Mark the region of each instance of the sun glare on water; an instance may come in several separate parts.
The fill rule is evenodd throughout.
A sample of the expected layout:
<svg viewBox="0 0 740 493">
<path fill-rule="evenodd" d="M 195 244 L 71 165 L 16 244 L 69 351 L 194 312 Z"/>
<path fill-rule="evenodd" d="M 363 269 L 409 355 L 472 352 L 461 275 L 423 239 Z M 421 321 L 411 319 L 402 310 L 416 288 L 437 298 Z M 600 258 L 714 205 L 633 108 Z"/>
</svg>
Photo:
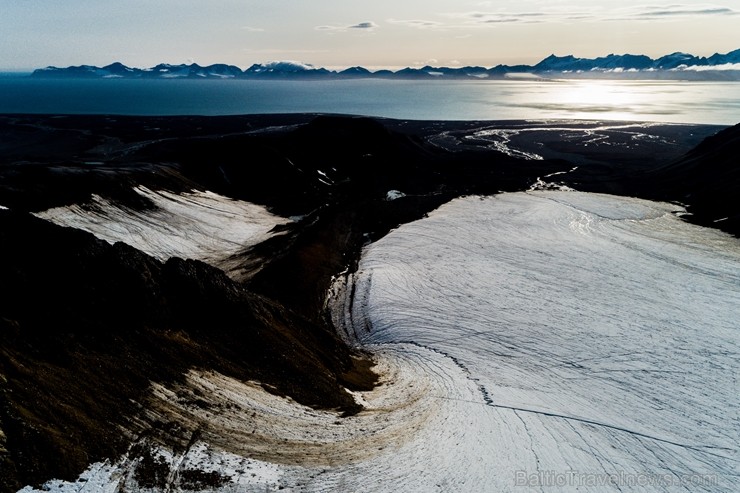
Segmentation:
<svg viewBox="0 0 740 493">
<path fill-rule="evenodd" d="M 737 111 L 737 86 L 718 83 L 688 83 L 673 81 L 643 80 L 596 80 L 542 79 L 538 80 L 514 80 L 504 82 L 506 90 L 494 95 L 493 100 L 497 108 L 512 108 L 514 112 L 531 111 L 543 118 L 597 120 L 647 121 L 717 123 L 725 120 L 734 122 L 734 116 L 725 116 L 711 111 Z M 705 101 L 698 105 L 697 100 Z M 506 97 L 497 99 L 502 94 Z"/>
<path fill-rule="evenodd" d="M 605 81 L 569 81 L 555 90 L 554 103 L 569 108 L 571 113 L 576 117 L 589 118 L 602 114 L 611 119 L 634 119 L 650 102 L 650 96 L 649 92 L 644 91 L 641 84 L 632 84 L 623 82 Z"/>
</svg>

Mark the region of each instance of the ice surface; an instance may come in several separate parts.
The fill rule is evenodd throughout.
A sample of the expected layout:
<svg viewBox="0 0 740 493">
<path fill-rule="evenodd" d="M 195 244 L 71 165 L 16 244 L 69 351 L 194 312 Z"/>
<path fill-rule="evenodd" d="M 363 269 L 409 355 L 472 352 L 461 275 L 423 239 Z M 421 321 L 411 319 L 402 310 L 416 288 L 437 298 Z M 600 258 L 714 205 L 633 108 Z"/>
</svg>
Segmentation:
<svg viewBox="0 0 740 493">
<path fill-rule="evenodd" d="M 177 422 L 200 432 L 200 440 L 180 455 L 164 450 L 157 452 L 176 468 L 194 467 L 223 474 L 230 481 L 213 491 L 402 492 L 615 491 L 739 491 L 740 394 L 737 379 L 740 356 L 740 241 L 721 232 L 688 224 L 677 217 L 674 205 L 595 194 L 538 191 L 454 200 L 418 222 L 403 225 L 366 249 L 357 272 L 344 285 L 338 277 L 330 294 L 335 317 L 348 337 L 375 353 L 382 382 L 374 391 L 353 393 L 367 408 L 356 416 L 341 419 L 335 412 L 314 410 L 267 392 L 254 382 L 241 382 L 216 373 L 193 370 L 175 387 L 153 384 L 148 413 L 160 420 Z M 124 458 L 115 466 L 91 466 L 98 491 L 137 491 L 130 479 L 136 458 Z M 48 487 L 60 493 L 80 490 L 71 483 L 56 482 Z M 174 481 L 169 491 L 182 491 Z"/>
<path fill-rule="evenodd" d="M 447 480 L 455 491 L 510 491 L 521 485 L 543 491 L 571 491 L 579 485 L 587 491 L 620 491 L 644 481 L 650 491 L 738 491 L 738 451 L 740 394 L 737 379 L 740 356 L 740 241 L 721 233 L 689 224 L 670 214 L 677 207 L 632 199 L 574 192 L 535 192 L 456 200 L 422 220 L 401 227 L 367 249 L 357 276 L 350 330 L 366 344 L 395 348 L 413 340 L 413 350 L 422 360 L 432 353 L 446 355 L 459 366 L 459 372 L 446 375 L 452 390 L 473 382 L 479 391 L 448 417 L 463 422 L 462 437 L 453 441 L 437 435 L 431 455 L 416 463 L 400 454 L 396 459 L 398 473 L 416 466 L 422 475 Z M 442 471 L 433 467 L 437 454 L 448 462 Z M 452 393 L 438 396 L 441 401 L 459 398 Z"/>
<path fill-rule="evenodd" d="M 121 241 L 141 250 L 163 261 L 171 257 L 177 257 L 201 260 L 222 268 L 224 261 L 234 254 L 269 237 L 273 227 L 290 221 L 268 212 L 264 207 L 246 202 L 231 199 L 209 191 L 197 191 L 181 194 L 164 191 L 155 191 L 139 186 L 134 190 L 157 206 L 150 210 L 135 210 L 94 195 L 88 204 L 59 207 L 35 214 L 60 225 L 74 227 L 88 231 L 111 243 Z"/>
</svg>

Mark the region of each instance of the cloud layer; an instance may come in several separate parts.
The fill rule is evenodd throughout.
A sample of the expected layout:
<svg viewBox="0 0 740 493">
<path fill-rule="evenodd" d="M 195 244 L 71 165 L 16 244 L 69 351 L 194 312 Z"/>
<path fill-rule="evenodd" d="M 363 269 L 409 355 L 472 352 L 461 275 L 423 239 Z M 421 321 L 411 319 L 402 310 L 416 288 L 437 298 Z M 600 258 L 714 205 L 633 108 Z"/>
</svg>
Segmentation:
<svg viewBox="0 0 740 493">
<path fill-rule="evenodd" d="M 428 20 L 402 20 L 390 19 L 391 23 L 419 28 L 458 28 L 489 27 L 504 24 L 564 23 L 583 22 L 644 21 L 667 21 L 678 19 L 694 18 L 698 16 L 705 17 L 738 16 L 740 12 L 726 6 L 710 5 L 670 4 L 671 5 L 624 7 L 609 9 L 594 7 L 567 7 L 549 6 L 539 11 L 480 10 L 439 13 L 440 18 L 448 19 L 446 23 Z M 483 6 L 490 4 L 484 2 Z"/>
<path fill-rule="evenodd" d="M 375 22 L 371 21 L 364 21 L 351 25 L 338 26 L 334 25 L 326 25 L 316 26 L 315 29 L 318 30 L 332 32 L 346 32 L 352 30 L 360 30 L 371 31 L 379 27 Z"/>
</svg>

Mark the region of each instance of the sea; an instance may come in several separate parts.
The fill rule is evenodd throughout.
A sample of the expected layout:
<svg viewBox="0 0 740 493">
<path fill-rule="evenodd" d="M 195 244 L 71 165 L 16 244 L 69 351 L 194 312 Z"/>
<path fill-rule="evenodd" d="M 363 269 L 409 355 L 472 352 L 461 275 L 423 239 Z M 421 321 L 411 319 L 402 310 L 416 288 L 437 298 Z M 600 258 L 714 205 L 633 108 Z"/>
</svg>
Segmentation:
<svg viewBox="0 0 740 493">
<path fill-rule="evenodd" d="M 519 120 L 538 119 L 618 120 L 731 125 L 740 122 L 740 82 L 589 80 L 556 80 L 428 81 L 368 79 L 350 80 L 224 80 L 36 79 L 24 74 L 5 74 L 0 77 L 0 114 L 26 113 L 39 114 L 198 115 L 309 113 L 349 114 L 415 120 Z"/>
</svg>

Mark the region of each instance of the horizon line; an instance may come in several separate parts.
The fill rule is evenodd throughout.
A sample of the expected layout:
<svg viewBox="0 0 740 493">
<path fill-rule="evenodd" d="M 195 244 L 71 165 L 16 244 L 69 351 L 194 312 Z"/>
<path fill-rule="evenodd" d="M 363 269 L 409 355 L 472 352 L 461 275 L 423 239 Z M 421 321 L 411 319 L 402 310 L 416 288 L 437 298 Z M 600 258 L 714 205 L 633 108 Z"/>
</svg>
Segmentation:
<svg viewBox="0 0 740 493">
<path fill-rule="evenodd" d="M 500 66 L 533 66 L 552 56 L 559 58 L 570 57 L 580 60 L 592 60 L 612 56 L 645 56 L 654 61 L 671 55 L 684 54 L 701 59 L 705 59 L 715 55 L 728 55 L 740 50 L 740 48 L 723 53 L 716 52 L 708 56 L 699 56 L 688 52 L 676 51 L 653 58 L 648 55 L 631 53 L 619 53 L 613 52 L 595 57 L 582 57 L 569 53 L 562 56 L 552 52 L 533 64 L 523 63 L 498 63 L 490 65 L 486 64 L 470 64 L 434 65 L 438 60 L 432 59 L 407 65 L 364 65 L 360 64 L 336 65 L 319 65 L 295 59 L 275 59 L 257 62 L 253 62 L 247 66 L 224 62 L 217 62 L 202 64 L 190 58 L 180 63 L 159 62 L 149 67 L 130 65 L 119 60 L 115 60 L 99 67 L 101 67 L 119 63 L 129 68 L 144 70 L 160 65 L 187 66 L 194 64 L 203 67 L 214 65 L 227 65 L 237 67 L 244 71 L 255 65 L 263 65 L 275 63 L 293 63 L 311 67 L 315 69 L 324 69 L 338 71 L 359 67 L 374 71 L 385 70 L 395 71 L 410 68 L 432 67 L 437 68 L 456 68 L 473 67 L 494 68 Z M 99 66 L 91 63 L 70 64 L 64 67 L 56 65 L 47 65 L 43 67 L 0 67 L 0 73 L 29 73 L 46 68 L 63 68 L 87 66 Z"/>
</svg>

